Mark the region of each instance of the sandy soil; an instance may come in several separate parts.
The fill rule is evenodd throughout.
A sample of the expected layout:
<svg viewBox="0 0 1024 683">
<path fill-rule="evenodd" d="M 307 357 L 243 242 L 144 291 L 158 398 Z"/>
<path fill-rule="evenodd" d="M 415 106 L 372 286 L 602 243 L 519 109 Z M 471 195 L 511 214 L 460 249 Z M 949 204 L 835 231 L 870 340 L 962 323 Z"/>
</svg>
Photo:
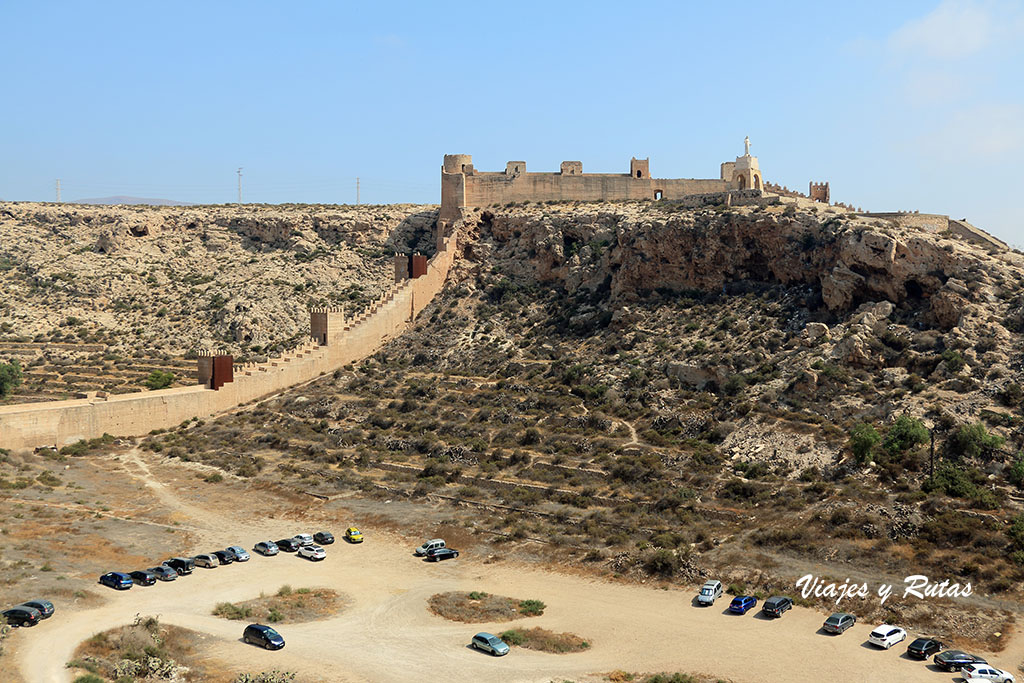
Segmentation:
<svg viewBox="0 0 1024 683">
<path fill-rule="evenodd" d="M 138 613 L 211 635 L 207 655 L 240 672 L 275 668 L 295 671 L 306 681 L 408 681 L 429 672 L 443 672 L 445 681 L 506 681 L 599 680 L 595 675 L 613 670 L 703 672 L 745 683 L 780 681 L 951 681 L 959 678 L 903 657 L 904 644 L 883 652 L 864 644 L 871 624 L 859 624 L 838 638 L 818 632 L 823 615 L 797 607 L 779 620 L 725 614 L 726 599 L 709 609 L 692 606 L 692 590 L 662 590 L 546 571 L 513 559 L 487 563 L 468 552 L 456 560 L 431 565 L 411 555 L 412 540 L 363 524 L 367 542 L 354 546 L 340 542 L 328 548 L 328 560 L 315 564 L 287 554 L 196 572 L 175 582 L 117 592 L 101 588 L 108 601 L 99 607 L 58 611 L 54 618 L 35 628 L 20 630 L 11 641 L 13 663 L 27 682 L 70 681 L 65 665 L 80 642 L 96 632 L 131 622 Z M 593 644 L 589 651 L 561 656 L 515 649 L 508 657 L 494 658 L 467 648 L 472 634 L 483 629 L 498 632 L 521 622 L 469 625 L 447 621 L 427 611 L 427 599 L 434 593 L 453 590 L 478 590 L 543 600 L 549 606 L 543 617 L 520 620 L 525 625 L 576 633 Z M 260 491 L 239 499 L 239 489 L 223 490 L 235 500 L 218 501 L 235 511 L 219 512 L 178 496 L 174 484 L 160 479 L 170 466 L 151 467 L 140 454 L 122 462 L 127 470 L 195 528 L 195 553 L 237 543 L 251 548 L 256 541 L 327 527 L 338 533 L 354 520 L 340 514 L 326 523 L 262 517 L 269 495 Z M 244 622 L 225 621 L 209 614 L 218 601 L 240 601 L 275 592 L 282 584 L 329 587 L 352 596 L 354 602 L 341 614 L 324 620 L 279 627 L 288 644 L 283 651 L 266 652 L 239 641 Z M 997 665 L 1010 670 L 1024 654 L 1024 638 L 1017 636 L 1006 651 L 990 659 Z M 288 502 L 297 520 L 302 511 Z"/>
</svg>

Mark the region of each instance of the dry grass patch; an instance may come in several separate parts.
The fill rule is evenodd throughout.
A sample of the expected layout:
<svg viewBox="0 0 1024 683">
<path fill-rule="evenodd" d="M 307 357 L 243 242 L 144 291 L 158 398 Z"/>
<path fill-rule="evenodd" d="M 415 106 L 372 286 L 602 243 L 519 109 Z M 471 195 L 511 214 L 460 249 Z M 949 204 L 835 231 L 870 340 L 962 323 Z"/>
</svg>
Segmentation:
<svg viewBox="0 0 1024 683">
<path fill-rule="evenodd" d="M 565 632 L 558 633 L 537 627 L 527 629 L 511 629 L 500 634 L 501 639 L 510 645 L 551 653 L 561 654 L 579 652 L 589 649 L 589 642 L 574 634 Z"/>
<path fill-rule="evenodd" d="M 294 589 L 286 585 L 281 587 L 274 596 L 265 596 L 238 603 L 223 602 L 217 604 L 213 611 L 213 615 L 232 620 L 249 619 L 265 623 L 296 623 L 316 620 L 338 613 L 345 605 L 347 601 L 336 592 L 325 588 L 304 588 Z"/>
<path fill-rule="evenodd" d="M 457 591 L 435 594 L 429 599 L 428 606 L 433 613 L 450 620 L 469 623 L 510 621 L 526 616 L 541 616 L 547 606 L 539 600 L 523 600 L 476 591 L 470 592 Z"/>
</svg>

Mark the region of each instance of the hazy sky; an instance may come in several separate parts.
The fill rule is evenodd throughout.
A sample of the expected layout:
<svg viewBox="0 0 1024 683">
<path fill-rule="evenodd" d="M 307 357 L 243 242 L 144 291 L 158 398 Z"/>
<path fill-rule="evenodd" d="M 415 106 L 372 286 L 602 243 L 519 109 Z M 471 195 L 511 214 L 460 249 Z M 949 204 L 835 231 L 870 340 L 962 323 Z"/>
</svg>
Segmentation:
<svg viewBox="0 0 1024 683">
<path fill-rule="evenodd" d="M 806 191 L 808 180 L 830 180 L 833 199 L 873 210 L 915 209 L 966 218 L 1017 245 L 1024 244 L 1024 205 L 1019 159 L 1024 153 L 1024 2 L 930 1 L 834 3 L 706 2 L 389 2 L 251 2 L 0 2 L 0 199 L 53 201 L 55 179 L 62 178 L 64 200 L 122 194 L 209 203 L 235 201 L 238 166 L 242 166 L 245 202 L 355 202 L 355 177 L 360 176 L 363 202 L 438 202 L 442 154 L 470 153 L 481 170 L 501 170 L 508 159 L 526 160 L 530 170 L 557 171 L 560 160 L 582 160 L 586 172 L 627 172 L 630 156 L 649 157 L 655 177 L 717 177 L 720 163 L 742 153 L 742 139 L 748 134 L 766 179 Z"/>
</svg>

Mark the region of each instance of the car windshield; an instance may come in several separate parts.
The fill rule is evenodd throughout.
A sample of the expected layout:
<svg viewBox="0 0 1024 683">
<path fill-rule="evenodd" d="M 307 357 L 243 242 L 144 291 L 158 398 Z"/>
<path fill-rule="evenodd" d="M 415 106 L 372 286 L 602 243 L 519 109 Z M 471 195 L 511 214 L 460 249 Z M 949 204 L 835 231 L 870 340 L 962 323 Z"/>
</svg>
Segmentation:
<svg viewBox="0 0 1024 683">
<path fill-rule="evenodd" d="M 701 590 L 701 595 L 711 595 L 713 591 L 711 588 L 706 587 Z"/>
<path fill-rule="evenodd" d="M 272 639 L 280 637 L 278 633 L 272 628 L 267 628 L 264 632 L 267 637 Z"/>
<path fill-rule="evenodd" d="M 832 616 L 827 619 L 826 623 L 828 624 L 835 625 L 839 623 L 841 621 L 841 617 L 837 616 Z"/>
</svg>

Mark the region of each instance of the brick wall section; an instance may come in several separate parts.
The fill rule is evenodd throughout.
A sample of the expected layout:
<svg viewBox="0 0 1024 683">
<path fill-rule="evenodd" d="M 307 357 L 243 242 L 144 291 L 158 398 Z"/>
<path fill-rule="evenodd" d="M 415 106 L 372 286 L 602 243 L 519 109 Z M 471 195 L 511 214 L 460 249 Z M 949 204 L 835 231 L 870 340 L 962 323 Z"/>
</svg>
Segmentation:
<svg viewBox="0 0 1024 683">
<path fill-rule="evenodd" d="M 427 263 L 426 272 L 419 278 L 394 284 L 378 302 L 354 319 L 347 321 L 341 311 L 332 309 L 311 315 L 311 323 L 318 317 L 319 339 L 313 339 L 279 357 L 260 364 L 234 366 L 233 380 L 215 391 L 201 385 L 85 399 L 0 406 L 0 448 L 15 450 L 28 449 L 46 445 L 61 446 L 108 433 L 117 436 L 143 435 L 154 429 L 172 427 L 194 417 L 207 417 L 308 381 L 372 354 L 385 342 L 401 334 L 442 288 L 455 256 L 457 237 L 453 235 L 443 238 L 443 248 Z M 328 345 L 320 344 L 326 331 Z"/>
</svg>

